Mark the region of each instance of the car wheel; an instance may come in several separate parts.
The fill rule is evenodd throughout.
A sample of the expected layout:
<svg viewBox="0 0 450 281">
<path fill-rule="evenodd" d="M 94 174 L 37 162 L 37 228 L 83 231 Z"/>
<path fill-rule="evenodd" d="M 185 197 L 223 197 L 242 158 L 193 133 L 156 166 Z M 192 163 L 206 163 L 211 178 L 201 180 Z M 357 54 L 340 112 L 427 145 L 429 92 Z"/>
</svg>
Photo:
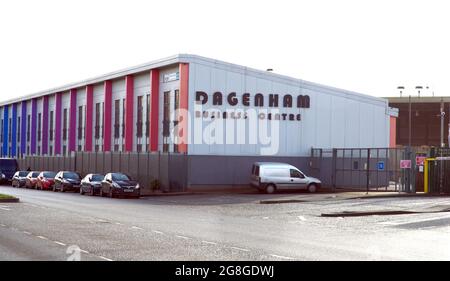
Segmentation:
<svg viewBox="0 0 450 281">
<path fill-rule="evenodd" d="M 57 192 L 57 188 L 56 185 L 54 185 L 52 190 L 54 191 L 52 192 Z"/>
<path fill-rule="evenodd" d="M 266 193 L 269 194 L 273 194 L 276 190 L 276 189 L 275 185 L 271 184 L 268 184 L 265 189 Z"/>
<path fill-rule="evenodd" d="M 313 193 L 317 192 L 317 185 L 315 184 L 310 184 L 308 187 L 308 191 L 311 193 Z"/>
<path fill-rule="evenodd" d="M 82 187 L 80 187 L 79 191 L 80 195 L 84 195 L 84 192 Z"/>
</svg>

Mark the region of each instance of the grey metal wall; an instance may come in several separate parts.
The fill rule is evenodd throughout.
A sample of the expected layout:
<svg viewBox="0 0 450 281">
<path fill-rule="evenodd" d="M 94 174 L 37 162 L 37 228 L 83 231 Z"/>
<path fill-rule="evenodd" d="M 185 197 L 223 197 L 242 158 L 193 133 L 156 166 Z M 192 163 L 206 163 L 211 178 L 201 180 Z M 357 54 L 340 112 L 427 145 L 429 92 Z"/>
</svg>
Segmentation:
<svg viewBox="0 0 450 281">
<path fill-rule="evenodd" d="M 18 160 L 20 170 L 53 171 L 69 170 L 78 172 L 83 176 L 90 173 L 98 173 L 105 174 L 109 172 L 120 172 L 125 173 L 138 180 L 142 187 L 144 195 L 151 192 L 151 182 L 156 179 L 160 181 L 162 191 L 171 192 L 184 191 L 187 185 L 187 156 L 183 154 L 137 153 L 120 153 L 108 152 L 104 153 L 78 152 L 71 156 L 57 157 L 31 156 Z"/>
<path fill-rule="evenodd" d="M 235 186 L 248 185 L 250 181 L 251 170 L 254 162 L 281 162 L 290 164 L 295 166 L 306 173 L 309 173 L 309 157 L 284 157 L 262 156 L 212 156 L 188 155 L 188 168 L 189 182 L 190 186 L 220 185 L 229 186 Z"/>
</svg>

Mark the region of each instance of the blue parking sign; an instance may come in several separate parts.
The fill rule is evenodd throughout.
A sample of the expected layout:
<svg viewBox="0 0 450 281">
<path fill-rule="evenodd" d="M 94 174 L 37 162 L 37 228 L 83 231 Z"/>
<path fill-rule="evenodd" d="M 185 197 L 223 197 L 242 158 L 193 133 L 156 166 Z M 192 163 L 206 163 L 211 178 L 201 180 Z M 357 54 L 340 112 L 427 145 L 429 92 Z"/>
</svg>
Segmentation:
<svg viewBox="0 0 450 281">
<path fill-rule="evenodd" d="M 383 171 L 385 168 L 384 162 L 382 161 L 381 161 L 377 163 L 377 167 L 379 171 Z"/>
</svg>

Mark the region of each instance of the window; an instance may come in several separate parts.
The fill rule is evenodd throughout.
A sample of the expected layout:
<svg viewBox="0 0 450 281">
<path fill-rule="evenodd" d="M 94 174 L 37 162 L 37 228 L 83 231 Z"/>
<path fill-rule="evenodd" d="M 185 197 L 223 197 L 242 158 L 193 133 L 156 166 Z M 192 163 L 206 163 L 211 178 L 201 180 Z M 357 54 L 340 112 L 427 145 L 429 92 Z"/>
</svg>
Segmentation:
<svg viewBox="0 0 450 281">
<path fill-rule="evenodd" d="M 137 131 L 137 136 L 138 138 L 142 138 L 143 136 L 143 96 L 138 96 L 137 105 Z"/>
<path fill-rule="evenodd" d="M 52 111 L 50 111 L 50 117 L 49 132 L 49 138 L 51 142 L 53 140 L 53 136 L 54 128 L 53 130 L 54 116 L 54 112 Z"/>
<path fill-rule="evenodd" d="M 164 92 L 164 98 L 163 103 L 164 101 L 163 110 L 163 152 L 168 152 L 169 150 L 168 137 L 169 139 L 170 133 L 170 91 L 166 91 L 168 92 Z"/>
<path fill-rule="evenodd" d="M 95 139 L 100 139 L 100 103 L 96 103 L 95 114 Z M 97 149 L 97 145 L 96 147 L 96 151 L 98 151 Z"/>
<path fill-rule="evenodd" d="M 300 172 L 296 170 L 292 169 L 290 169 L 290 174 L 291 178 L 304 178 L 304 175 Z"/>
<path fill-rule="evenodd" d="M 2 118 L 1 123 L 1 129 L 0 136 L 1 134 L 0 140 L 3 144 L 3 139 L 4 125 L 4 121 Z"/>
<path fill-rule="evenodd" d="M 12 133 L 11 135 L 12 129 L 11 131 L 12 127 L 12 120 L 10 117 L 9 119 L 8 134 L 9 142 L 13 141 L 12 140 Z"/>
<path fill-rule="evenodd" d="M 120 136 L 120 100 L 115 100 L 114 115 L 114 138 L 118 139 Z M 119 151 L 117 150 L 116 150 L 114 151 Z"/>
<path fill-rule="evenodd" d="M 147 95 L 146 98 L 146 103 L 147 107 L 146 114 L 146 122 L 145 120 L 146 128 L 146 137 L 149 137 L 150 135 L 150 95 Z"/>
<path fill-rule="evenodd" d="M 179 121 L 178 120 L 178 114 L 177 112 L 179 108 L 179 90 L 175 90 L 175 97 L 174 108 L 176 116 L 175 117 L 174 124 L 175 128 L 177 126 Z M 178 147 L 177 140 L 174 144 L 174 152 L 177 153 L 179 152 Z M 178 135 L 178 132 L 177 133 Z"/>
<path fill-rule="evenodd" d="M 41 141 L 41 132 L 42 134 L 41 126 L 42 124 L 41 119 L 42 115 L 40 112 L 38 115 L 38 133 L 37 131 L 38 137 L 38 141 Z"/>
<path fill-rule="evenodd" d="M 19 144 L 21 140 L 20 139 L 20 135 L 21 137 L 20 131 L 21 117 L 18 117 L 17 130 L 17 142 L 19 142 Z"/>
<path fill-rule="evenodd" d="M 125 136 L 125 122 L 126 118 L 125 120 L 126 112 L 126 99 L 123 99 L 123 103 L 122 118 L 122 138 L 126 137 Z"/>
<path fill-rule="evenodd" d="M 29 114 L 27 117 L 27 140 L 29 143 L 30 139 L 30 131 L 31 117 Z M 28 153 L 29 155 L 29 152 Z"/>
<path fill-rule="evenodd" d="M 83 106 L 79 106 L 78 109 L 78 140 L 82 140 L 83 138 Z M 81 150 L 80 148 L 79 150 Z"/>
<path fill-rule="evenodd" d="M 104 136 L 104 129 L 103 131 L 104 123 L 104 113 L 105 115 L 104 111 L 105 113 L 104 108 L 104 102 L 102 102 L 102 112 L 103 114 L 101 116 L 102 119 L 101 124 L 101 135 L 102 139 Z"/>
<path fill-rule="evenodd" d="M 66 145 L 63 145 L 63 155 L 66 155 L 67 148 Z"/>
<path fill-rule="evenodd" d="M 52 156 L 53 154 L 53 146 L 49 146 L 49 155 Z"/>
<path fill-rule="evenodd" d="M 67 124 L 68 126 L 67 121 L 68 121 L 67 118 L 68 117 L 67 114 L 68 113 L 67 108 L 65 108 L 63 114 L 63 139 L 64 141 L 67 140 Z"/>
</svg>

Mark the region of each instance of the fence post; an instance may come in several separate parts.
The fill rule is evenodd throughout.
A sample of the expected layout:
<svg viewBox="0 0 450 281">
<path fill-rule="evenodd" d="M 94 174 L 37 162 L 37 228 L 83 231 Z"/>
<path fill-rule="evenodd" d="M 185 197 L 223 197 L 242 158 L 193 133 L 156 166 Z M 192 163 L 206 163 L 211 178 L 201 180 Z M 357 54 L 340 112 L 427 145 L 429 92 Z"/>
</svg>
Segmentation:
<svg viewBox="0 0 450 281">
<path fill-rule="evenodd" d="M 335 147 L 333 150 L 332 168 L 332 192 L 335 192 L 336 190 L 336 177 L 337 159 L 337 150 Z"/>
<path fill-rule="evenodd" d="M 366 181 L 366 190 L 367 194 L 369 192 L 370 178 L 370 159 L 371 149 L 368 149 L 367 152 L 367 161 L 366 178 L 367 176 Z"/>
</svg>

